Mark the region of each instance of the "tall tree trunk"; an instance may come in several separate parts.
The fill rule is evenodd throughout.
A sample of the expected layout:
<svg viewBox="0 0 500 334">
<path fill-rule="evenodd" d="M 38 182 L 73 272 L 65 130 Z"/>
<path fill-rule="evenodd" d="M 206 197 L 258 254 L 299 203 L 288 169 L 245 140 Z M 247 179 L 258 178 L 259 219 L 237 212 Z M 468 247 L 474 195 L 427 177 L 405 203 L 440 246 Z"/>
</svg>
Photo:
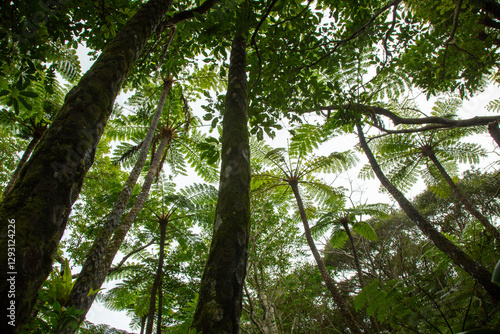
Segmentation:
<svg viewBox="0 0 500 334">
<path fill-rule="evenodd" d="M 211 247 L 202 278 L 198 302 L 193 321 L 192 327 L 203 334 L 214 333 L 238 333 L 242 306 L 243 286 L 246 274 L 250 220 L 250 157 L 247 108 L 246 49 L 247 28 L 243 28 L 235 37 L 232 43 L 228 81 L 228 88 L 225 101 L 225 109 L 223 120 L 221 167 L 219 190 Z M 247 16 L 242 18 L 243 25 L 246 25 Z"/>
<path fill-rule="evenodd" d="M 424 146 L 426 147 L 421 148 L 422 152 L 431 160 L 450 187 L 453 192 L 454 196 L 462 203 L 469 213 L 471 213 L 485 228 L 495 239 L 498 245 L 500 242 L 500 233 L 480 211 L 464 196 L 455 183 L 446 171 L 440 162 L 437 158 L 434 151 L 432 147 Z"/>
<path fill-rule="evenodd" d="M 164 249 L 166 233 L 166 227 L 168 223 L 168 218 L 161 217 L 159 220 L 160 230 L 160 240 L 159 257 L 157 269 L 154 282 L 152 286 L 150 299 L 149 310 L 147 319 L 146 334 L 152 334 L 153 329 L 154 315 L 156 308 L 156 298 L 157 290 L 161 288 L 160 284 L 163 270 L 164 253 Z M 161 318 L 160 321 L 161 324 Z"/>
<path fill-rule="evenodd" d="M 164 82 L 160 100 L 158 104 L 157 109 L 146 135 L 137 160 L 119 196 L 101 229 L 98 236 L 94 241 L 84 263 L 73 288 L 70 298 L 70 303 L 75 306 L 82 306 L 75 300 L 80 296 L 87 296 L 90 289 L 94 284 L 93 283 L 96 273 L 102 266 L 106 249 L 113 233 L 119 224 L 132 193 L 134 187 L 147 159 L 149 149 L 161 115 L 166 97 L 172 85 L 172 80 L 170 79 Z"/>
<path fill-rule="evenodd" d="M 7 185 L 3 191 L 2 198 L 3 196 L 4 199 L 7 194 L 12 188 L 19 177 L 20 172 L 23 167 L 26 163 L 31 155 L 37 143 L 39 142 L 40 138 L 39 136 L 34 136 L 31 140 L 18 163 L 16 168 Z"/>
<path fill-rule="evenodd" d="M 156 334 L 161 334 L 162 330 L 162 326 L 161 328 L 162 322 L 163 300 L 163 287 L 162 289 L 163 276 L 161 276 L 160 279 L 158 291 L 158 306 L 157 317 Z"/>
<path fill-rule="evenodd" d="M 147 318 L 147 316 L 143 316 L 141 319 L 141 323 L 140 334 L 144 334 L 145 326 Z"/>
<path fill-rule="evenodd" d="M 488 124 L 488 130 L 491 136 L 495 141 L 500 148 L 500 134 L 499 121 L 495 121 Z"/>
<path fill-rule="evenodd" d="M 368 145 L 365 139 L 361 125 L 357 124 L 357 131 L 361 146 L 366 155 L 375 174 L 381 183 L 395 199 L 406 214 L 417 226 L 422 232 L 426 236 L 433 242 L 435 246 L 448 256 L 456 265 L 464 270 L 475 279 L 478 283 L 482 285 L 496 301 L 500 301 L 500 286 L 491 282 L 491 273 L 483 266 L 468 255 L 461 249 L 434 228 L 431 223 L 426 220 L 406 198 L 387 178 L 382 171 Z"/>
<path fill-rule="evenodd" d="M 72 205 L 79 195 L 84 177 L 93 162 L 96 148 L 112 109 L 113 103 L 128 73 L 138 58 L 145 44 L 160 23 L 171 4 L 172 0 L 151 0 L 142 7 L 115 38 L 108 43 L 97 60 L 76 86 L 67 95 L 63 106 L 38 144 L 36 149 L 22 170 L 17 181 L 0 205 L 0 290 L 2 310 L 6 310 L 14 300 L 7 297 L 10 287 L 7 276 L 9 272 L 16 272 L 15 277 L 16 294 L 15 299 L 15 333 L 19 332 L 21 326 L 26 323 L 41 286 L 52 269 L 51 265 L 60 240 L 63 234 Z M 7 241 L 9 222 L 15 222 L 15 266 L 14 270 L 7 268 L 8 250 Z"/>
<path fill-rule="evenodd" d="M 153 181 L 157 166 L 161 160 L 162 153 L 169 142 L 170 138 L 165 136 L 158 147 L 143 184 L 141 191 L 132 208 L 116 231 L 109 245 L 105 249 L 92 247 L 97 252 L 89 254 L 88 258 L 100 258 L 100 261 L 94 261 L 94 263 L 99 263 L 99 266 L 95 266 L 91 268 L 84 273 L 80 273 L 73 287 L 66 307 L 75 306 L 76 309 L 82 309 L 86 311 L 77 319 L 82 323 L 96 296 L 95 294 L 89 295 L 90 290 L 96 290 L 100 289 L 105 280 L 108 271 L 114 258 L 130 227 L 139 213 L 148 197 L 150 188 Z M 71 329 L 66 329 L 64 334 L 71 334 L 75 331 Z"/>
<path fill-rule="evenodd" d="M 346 320 L 349 327 L 352 333 L 362 333 L 359 325 L 357 321 L 350 311 L 345 301 L 337 287 L 334 281 L 331 277 L 317 249 L 311 234 L 309 225 L 303 204 L 298 188 L 297 181 L 289 183 L 296 199 L 299 211 L 304 228 L 306 239 L 325 283 L 340 311 Z"/>
</svg>

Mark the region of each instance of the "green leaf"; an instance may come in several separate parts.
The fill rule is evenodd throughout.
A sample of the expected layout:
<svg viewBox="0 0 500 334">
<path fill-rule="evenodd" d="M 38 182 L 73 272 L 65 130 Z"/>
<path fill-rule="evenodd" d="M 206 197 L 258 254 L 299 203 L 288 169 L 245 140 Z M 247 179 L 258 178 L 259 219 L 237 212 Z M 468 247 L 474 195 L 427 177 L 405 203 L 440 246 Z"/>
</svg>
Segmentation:
<svg viewBox="0 0 500 334">
<path fill-rule="evenodd" d="M 20 93 L 19 94 L 24 96 L 32 98 L 36 98 L 40 95 L 35 92 L 29 91 L 20 91 Z"/>
<path fill-rule="evenodd" d="M 365 222 L 357 222 L 353 224 L 353 230 L 357 232 L 363 237 L 371 241 L 375 241 L 379 239 L 375 231 L 371 225 Z"/>
</svg>

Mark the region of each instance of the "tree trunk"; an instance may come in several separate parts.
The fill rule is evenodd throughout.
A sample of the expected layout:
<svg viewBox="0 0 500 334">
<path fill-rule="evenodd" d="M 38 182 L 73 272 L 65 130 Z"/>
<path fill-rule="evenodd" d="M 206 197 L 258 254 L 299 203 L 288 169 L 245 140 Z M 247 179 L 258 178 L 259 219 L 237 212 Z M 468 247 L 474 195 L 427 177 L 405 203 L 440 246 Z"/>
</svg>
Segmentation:
<svg viewBox="0 0 500 334">
<path fill-rule="evenodd" d="M 146 319 L 148 318 L 145 316 L 144 315 L 141 319 L 141 323 L 140 334 L 144 334 Z"/>
<path fill-rule="evenodd" d="M 250 218 L 250 157 L 247 110 L 246 49 L 247 28 L 243 28 L 235 37 L 232 43 L 228 81 L 228 88 L 226 96 L 223 123 L 221 167 L 219 190 L 211 248 L 202 278 L 198 302 L 193 321 L 192 327 L 203 334 L 214 333 L 238 333 L 242 306 L 243 286 L 246 274 Z M 242 24 L 246 25 L 247 17 L 243 17 Z"/>
<path fill-rule="evenodd" d="M 252 263 L 253 270 L 255 285 L 255 290 L 260 304 L 263 312 L 262 320 L 259 320 L 257 324 L 257 319 L 253 319 L 253 321 L 257 326 L 262 334 L 278 334 L 279 332 L 276 323 L 275 306 L 273 302 L 269 299 L 266 292 L 264 292 L 261 284 L 261 280 L 259 277 L 259 273 L 260 261 L 257 261 L 257 263 Z M 252 244 L 255 250 L 255 243 L 252 239 Z M 251 297 L 247 291 L 249 301 Z M 249 315 L 252 317 L 254 315 Z"/>
<path fill-rule="evenodd" d="M 437 158 L 434 151 L 431 147 L 423 147 L 421 150 L 433 163 L 439 171 L 448 184 L 452 190 L 455 197 L 462 203 L 469 213 L 473 215 L 485 228 L 495 239 L 500 246 L 500 233 L 480 211 L 464 196 L 455 183 L 446 171 Z"/>
<path fill-rule="evenodd" d="M 157 269 L 154 281 L 152 286 L 150 299 L 149 310 L 147 319 L 146 334 L 152 334 L 153 329 L 154 315 L 156 308 L 156 295 L 158 288 L 162 289 L 160 285 L 163 269 L 164 253 L 164 249 L 166 233 L 166 227 L 168 223 L 168 218 L 161 217 L 159 220 L 160 230 L 160 240 L 159 257 Z M 161 324 L 161 317 L 159 321 Z"/>
<path fill-rule="evenodd" d="M 360 283 L 360 287 L 362 288 L 366 285 L 365 284 L 360 264 L 356 249 L 354 243 L 354 239 L 349 228 L 347 218 L 342 218 L 341 221 L 340 221 L 349 239 L 351 244 L 351 248 L 353 255 L 356 268 L 358 274 L 358 278 Z"/>
<path fill-rule="evenodd" d="M 317 249 L 313 239 L 311 233 L 307 218 L 300 194 L 299 193 L 297 181 L 289 183 L 295 196 L 303 225 L 307 241 L 324 281 L 340 311 L 346 320 L 352 333 L 362 333 L 358 323 L 350 311 L 345 301 L 330 275 Z"/>
<path fill-rule="evenodd" d="M 17 165 L 17 166 L 7 185 L 3 191 L 2 198 L 3 196 L 4 199 L 7 194 L 12 188 L 14 184 L 17 180 L 19 176 L 19 174 L 21 170 L 26 163 L 34 149 L 40 138 L 39 136 L 35 136 L 37 137 L 33 137 L 28 145 L 21 158 Z"/>
<path fill-rule="evenodd" d="M 161 334 L 162 330 L 162 326 L 161 328 L 162 322 L 163 300 L 163 287 L 162 289 L 163 276 L 161 276 L 160 279 L 158 291 L 158 306 L 157 319 L 157 323 L 156 327 L 157 329 L 156 334 Z"/>
<path fill-rule="evenodd" d="M 406 198 L 387 178 L 382 171 L 368 145 L 365 139 L 361 125 L 357 124 L 357 129 L 361 147 L 365 153 L 374 172 L 381 183 L 395 199 L 406 214 L 417 226 L 422 232 L 426 236 L 433 242 L 435 246 L 448 256 L 456 265 L 464 270 L 482 285 L 496 301 L 500 301 L 500 287 L 491 282 L 491 273 L 483 266 L 468 255 L 461 249 L 433 227 L 415 208 Z"/>
<path fill-rule="evenodd" d="M 488 124 L 488 130 L 491 136 L 495 141 L 500 148 L 500 134 L 499 121 L 495 121 Z"/>
<path fill-rule="evenodd" d="M 113 103 L 125 78 L 139 56 L 145 44 L 160 23 L 171 4 L 172 0 L 151 0 L 142 7 L 115 38 L 108 43 L 97 60 L 76 86 L 67 95 L 63 106 L 37 146 L 30 159 L 21 171 L 18 180 L 0 205 L 0 295 L 7 296 L 10 288 L 7 272 L 16 272 L 15 278 L 16 292 L 15 304 L 16 314 L 14 332 L 18 332 L 28 319 L 39 289 L 51 270 L 52 261 L 65 228 L 72 205 L 79 195 L 84 177 L 93 162 L 96 148 L 112 109 Z M 16 240 L 15 271 L 7 267 L 8 250 L 7 243 L 8 228 L 15 219 Z M 13 299 L 1 298 L 1 308 L 6 311 Z"/>
<path fill-rule="evenodd" d="M 356 268 L 361 289 L 365 287 L 365 283 L 358 256 L 357 257 L 357 252 L 356 248 L 354 244 L 354 239 L 352 236 L 349 226 L 348 222 L 348 218 L 346 216 L 345 220 L 344 218 L 340 221 L 349 239 L 351 244 L 351 248 L 353 255 Z M 370 316 L 370 321 L 372 325 L 372 329 L 374 333 L 379 333 L 380 331 L 378 322 L 374 316 Z"/>
<path fill-rule="evenodd" d="M 137 160 L 113 208 L 107 217 L 105 222 L 98 236 L 91 247 L 73 288 L 70 297 L 70 303 L 78 308 L 82 305 L 72 299 L 78 298 L 78 296 L 87 296 L 90 291 L 90 288 L 94 286 L 93 281 L 99 268 L 102 268 L 102 262 L 104 259 L 105 252 L 113 232 L 119 224 L 132 193 L 134 187 L 146 161 L 151 143 L 161 115 L 166 97 L 172 85 L 172 80 L 170 79 L 164 82 L 162 93 L 156 111 L 145 138 Z"/>
<path fill-rule="evenodd" d="M 169 137 L 164 137 L 161 142 L 156 152 L 145 179 L 140 193 L 129 213 L 125 217 L 120 225 L 116 230 L 113 238 L 106 249 L 91 247 L 98 252 L 89 255 L 88 258 L 100 258 L 100 261 L 94 261 L 94 263 L 99 263 L 99 266 L 95 266 L 91 268 L 84 273 L 79 275 L 73 287 L 66 307 L 75 306 L 76 309 L 84 309 L 85 311 L 79 318 L 80 323 L 84 320 L 86 314 L 90 308 L 96 296 L 96 294 L 88 295 L 91 289 L 94 291 L 100 289 L 105 280 L 108 271 L 117 252 L 127 233 L 148 197 L 150 188 L 153 181 L 157 166 L 161 159 L 162 153 L 165 149 L 170 139 Z M 68 329 L 63 333 L 68 334 L 74 333 L 72 329 Z"/>
</svg>

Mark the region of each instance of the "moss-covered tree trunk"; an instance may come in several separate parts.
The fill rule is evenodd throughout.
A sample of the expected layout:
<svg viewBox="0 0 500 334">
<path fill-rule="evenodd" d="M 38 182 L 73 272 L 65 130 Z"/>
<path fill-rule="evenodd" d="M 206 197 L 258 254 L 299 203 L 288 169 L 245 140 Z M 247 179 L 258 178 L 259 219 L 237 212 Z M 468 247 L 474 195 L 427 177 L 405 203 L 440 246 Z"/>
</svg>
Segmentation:
<svg viewBox="0 0 500 334">
<path fill-rule="evenodd" d="M 474 216 L 495 239 L 498 244 L 500 244 L 500 233 L 490 222 L 462 193 L 440 162 L 436 156 L 433 148 L 429 146 L 425 146 L 420 149 L 433 163 L 436 167 L 449 186 L 452 191 L 455 198 L 459 200 L 464 206 L 468 212 Z"/>
<path fill-rule="evenodd" d="M 154 282 L 153 283 L 151 291 L 149 309 L 147 319 L 146 334 L 152 334 L 153 328 L 155 309 L 156 311 L 156 301 L 157 291 L 162 288 L 160 284 L 162 279 L 164 256 L 164 250 L 166 234 L 166 227 L 168 223 L 168 218 L 164 217 L 160 217 L 159 221 L 160 229 L 160 239 L 159 256 L 157 269 Z M 161 324 L 161 319 L 159 323 Z M 159 311 L 161 312 L 161 308 Z M 160 293 L 157 294 L 160 295 Z"/>
<path fill-rule="evenodd" d="M 361 124 L 356 126 L 361 147 L 365 153 L 374 172 L 381 183 L 394 198 L 409 218 L 413 221 L 422 232 L 426 236 L 432 241 L 434 245 L 444 253 L 452 260 L 454 264 L 461 268 L 475 279 L 478 283 L 482 285 L 496 301 L 500 301 L 500 286 L 491 282 L 491 273 L 483 266 L 468 255 L 461 249 L 432 226 L 405 197 L 387 178 L 382 171 L 368 145 L 365 139 Z"/>
<path fill-rule="evenodd" d="M 305 236 L 310 249 L 317 264 L 319 270 L 325 283 L 342 315 L 343 315 L 352 333 L 362 334 L 359 324 L 349 309 L 345 301 L 337 287 L 334 281 L 331 277 L 318 251 L 313 239 L 301 197 L 298 188 L 297 181 L 289 183 L 295 196 L 301 219 L 303 223 Z"/>
<path fill-rule="evenodd" d="M 68 301 L 66 307 L 74 306 L 77 309 L 85 310 L 83 314 L 77 319 L 82 323 L 96 296 L 95 294 L 89 295 L 89 291 L 100 289 L 105 280 L 106 276 L 114 258 L 132 224 L 147 200 L 156 170 L 161 160 L 162 154 L 170 140 L 170 137 L 164 136 L 156 152 L 145 179 L 140 193 L 129 213 L 125 216 L 122 222 L 116 231 L 106 248 L 90 247 L 95 252 L 88 254 L 87 261 L 92 261 L 92 266 L 88 266 L 88 270 L 80 273 L 73 287 Z M 71 334 L 75 332 L 73 329 L 66 329 L 64 334 Z M 101 242 L 97 239 L 96 242 Z"/>
<path fill-rule="evenodd" d="M 250 157 L 247 112 L 246 46 L 246 28 L 233 38 L 228 79 L 228 88 L 225 101 L 225 111 L 223 117 L 223 126 L 221 160 L 221 168 L 218 199 L 211 246 L 209 255 L 202 278 L 198 302 L 192 325 L 194 329 L 204 334 L 213 333 L 238 333 L 242 306 L 243 285 L 245 281 L 248 252 L 250 209 L 249 197 L 250 185 Z"/>
<path fill-rule="evenodd" d="M 10 286 L 6 276 L 8 272 L 15 272 L 16 294 L 15 298 L 16 320 L 15 333 L 27 321 L 38 294 L 38 290 L 50 272 L 54 255 L 65 228 L 72 205 L 79 195 L 84 177 L 94 160 L 95 150 L 112 109 L 112 105 L 124 80 L 140 54 L 145 44 L 160 23 L 171 4 L 172 0 L 152 0 L 141 8 L 116 37 L 108 43 L 98 59 L 77 85 L 67 95 L 63 106 L 38 144 L 30 159 L 22 170 L 18 180 L 0 205 L 0 281 L 1 307 L 3 311 L 9 307 L 12 299 L 7 298 Z M 11 270 L 7 267 L 7 233 L 9 222 L 15 221 L 16 232 L 15 239 L 15 271 Z"/>
</svg>

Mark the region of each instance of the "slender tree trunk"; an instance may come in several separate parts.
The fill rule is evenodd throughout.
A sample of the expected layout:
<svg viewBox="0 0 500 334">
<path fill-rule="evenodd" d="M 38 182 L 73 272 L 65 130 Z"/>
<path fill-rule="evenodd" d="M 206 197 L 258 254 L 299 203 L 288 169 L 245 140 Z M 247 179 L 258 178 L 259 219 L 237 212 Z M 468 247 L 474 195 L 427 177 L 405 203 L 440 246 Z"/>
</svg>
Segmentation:
<svg viewBox="0 0 500 334">
<path fill-rule="evenodd" d="M 361 268 L 360 262 L 358 257 L 356 248 L 354 244 L 354 239 L 351 232 L 349 227 L 347 218 L 341 220 L 341 223 L 343 227 L 347 234 L 351 244 L 351 248 L 353 255 L 356 268 L 361 289 L 365 287 L 365 283 L 363 275 Z M 379 325 L 379 324 L 375 317 L 371 316 L 369 317 L 372 325 L 372 329 L 374 333 L 376 333 L 380 332 Z"/>
<path fill-rule="evenodd" d="M 433 149 L 430 147 L 423 147 L 421 150 L 433 163 L 439 171 L 448 184 L 452 190 L 455 197 L 462 203 L 469 213 L 471 213 L 485 228 L 495 239 L 498 245 L 500 242 L 500 233 L 480 211 L 464 196 L 455 183 L 446 171 L 436 156 Z"/>
<path fill-rule="evenodd" d="M 297 182 L 291 182 L 290 185 L 294 194 L 303 224 L 307 241 L 324 281 L 340 311 L 346 320 L 352 333 L 362 333 L 359 325 L 357 321 L 350 311 L 345 301 L 337 287 L 334 281 L 331 277 L 317 249 L 311 234 L 310 228 L 300 194 L 298 188 Z"/>
<path fill-rule="evenodd" d="M 358 274 L 358 278 L 360 283 L 360 286 L 362 289 L 365 285 L 360 263 L 357 254 L 356 248 L 354 244 L 354 239 L 349 228 L 347 218 L 342 218 L 341 221 L 340 221 L 349 239 L 351 244 L 351 248 L 353 255 L 356 268 Z"/>
<path fill-rule="evenodd" d="M 12 188 L 19 177 L 19 174 L 21 170 L 28 160 L 40 138 L 39 136 L 34 136 L 31 140 L 18 163 L 16 168 L 7 185 L 3 191 L 2 198 L 3 196 L 4 199 L 7 194 Z"/>
<path fill-rule="evenodd" d="M 219 191 L 212 241 L 209 255 L 202 278 L 198 302 L 193 321 L 192 327 L 203 334 L 214 333 L 238 333 L 242 306 L 243 286 L 246 274 L 250 218 L 250 157 L 247 110 L 246 49 L 247 28 L 243 28 L 241 32 L 236 35 L 232 43 L 228 83 L 223 120 L 221 167 Z M 247 17 L 243 17 L 242 21 L 245 26 Z"/>
<path fill-rule="evenodd" d="M 90 289 L 95 290 L 100 289 L 105 280 L 106 276 L 114 258 L 129 229 L 143 206 L 148 196 L 151 185 L 153 181 L 156 169 L 154 166 L 160 163 L 162 152 L 166 147 L 169 141 L 169 137 L 164 137 L 161 142 L 157 150 L 155 158 L 151 164 L 145 179 L 140 193 L 129 213 L 124 218 L 122 223 L 116 230 L 112 240 L 104 251 L 100 248 L 99 253 L 91 254 L 88 257 L 98 257 L 102 258 L 99 262 L 100 265 L 88 271 L 80 278 L 80 273 L 70 294 L 70 297 L 66 307 L 75 306 L 76 309 L 82 309 L 86 311 L 78 318 L 81 323 L 85 318 L 86 314 L 90 308 L 96 296 L 95 294 L 89 295 Z M 70 329 L 65 329 L 64 334 L 71 334 L 75 332 Z"/>
<path fill-rule="evenodd" d="M 464 270 L 482 285 L 496 301 L 500 301 L 500 287 L 491 282 L 491 274 L 486 268 L 466 254 L 465 252 L 439 232 L 424 218 L 406 198 L 387 178 L 382 171 L 368 145 L 365 139 L 361 125 L 357 124 L 357 131 L 361 146 L 366 155 L 375 174 L 382 184 L 395 199 L 406 214 L 417 226 L 422 232 L 426 236 L 433 242 L 435 246 L 448 256 L 456 265 Z"/>
<path fill-rule="evenodd" d="M 257 263 L 252 263 L 255 284 L 255 288 L 257 295 L 259 301 L 263 311 L 262 321 L 259 321 L 259 324 L 256 324 L 261 332 L 264 334 L 278 334 L 279 332 L 276 323 L 275 306 L 273 302 L 269 300 L 266 292 L 264 292 L 260 281 L 258 268 L 260 265 L 260 261 L 257 261 Z M 249 299 L 252 297 L 247 293 Z M 254 242 L 252 239 L 252 243 L 254 246 Z M 258 320 L 254 319 L 254 323 Z"/>
<path fill-rule="evenodd" d="M 96 148 L 112 109 L 113 103 L 125 78 L 140 54 L 145 44 L 160 23 L 171 4 L 172 0 L 151 0 L 142 7 L 115 38 L 108 43 L 98 59 L 80 81 L 67 95 L 63 106 L 38 144 L 36 149 L 21 171 L 18 180 L 0 204 L 0 291 L 1 309 L 5 311 L 14 299 L 6 298 L 10 288 L 7 273 L 15 272 L 16 293 L 15 304 L 16 312 L 14 332 L 19 332 L 21 326 L 26 323 L 38 294 L 39 289 L 51 270 L 52 261 L 65 228 L 72 205 L 79 195 L 84 177 L 93 162 Z M 15 266 L 14 270 L 7 267 L 8 252 L 7 241 L 8 229 L 15 220 Z"/>
<path fill-rule="evenodd" d="M 160 279 L 158 291 L 158 306 L 157 319 L 157 323 L 156 327 L 157 329 L 156 334 L 161 334 L 162 330 L 162 321 L 163 301 L 163 290 L 162 286 L 163 280 L 163 276 L 161 276 Z"/>
<path fill-rule="evenodd" d="M 160 284 L 163 270 L 164 252 L 164 249 L 166 233 L 166 227 L 168 223 L 168 218 L 161 217 L 159 220 L 160 230 L 160 240 L 159 257 L 157 269 L 154 282 L 152 286 L 150 299 L 149 310 L 147 319 L 146 334 L 152 334 L 153 329 L 154 315 L 156 308 L 156 298 L 157 290 L 161 288 Z M 159 321 L 161 324 L 161 317 Z"/>
<path fill-rule="evenodd" d="M 488 124 L 488 130 L 491 136 L 495 141 L 500 148 L 500 134 L 499 121 L 495 121 Z"/>
<path fill-rule="evenodd" d="M 141 319 L 141 325 L 140 334 L 144 334 L 145 326 L 147 318 L 147 316 L 143 316 Z"/>
</svg>

